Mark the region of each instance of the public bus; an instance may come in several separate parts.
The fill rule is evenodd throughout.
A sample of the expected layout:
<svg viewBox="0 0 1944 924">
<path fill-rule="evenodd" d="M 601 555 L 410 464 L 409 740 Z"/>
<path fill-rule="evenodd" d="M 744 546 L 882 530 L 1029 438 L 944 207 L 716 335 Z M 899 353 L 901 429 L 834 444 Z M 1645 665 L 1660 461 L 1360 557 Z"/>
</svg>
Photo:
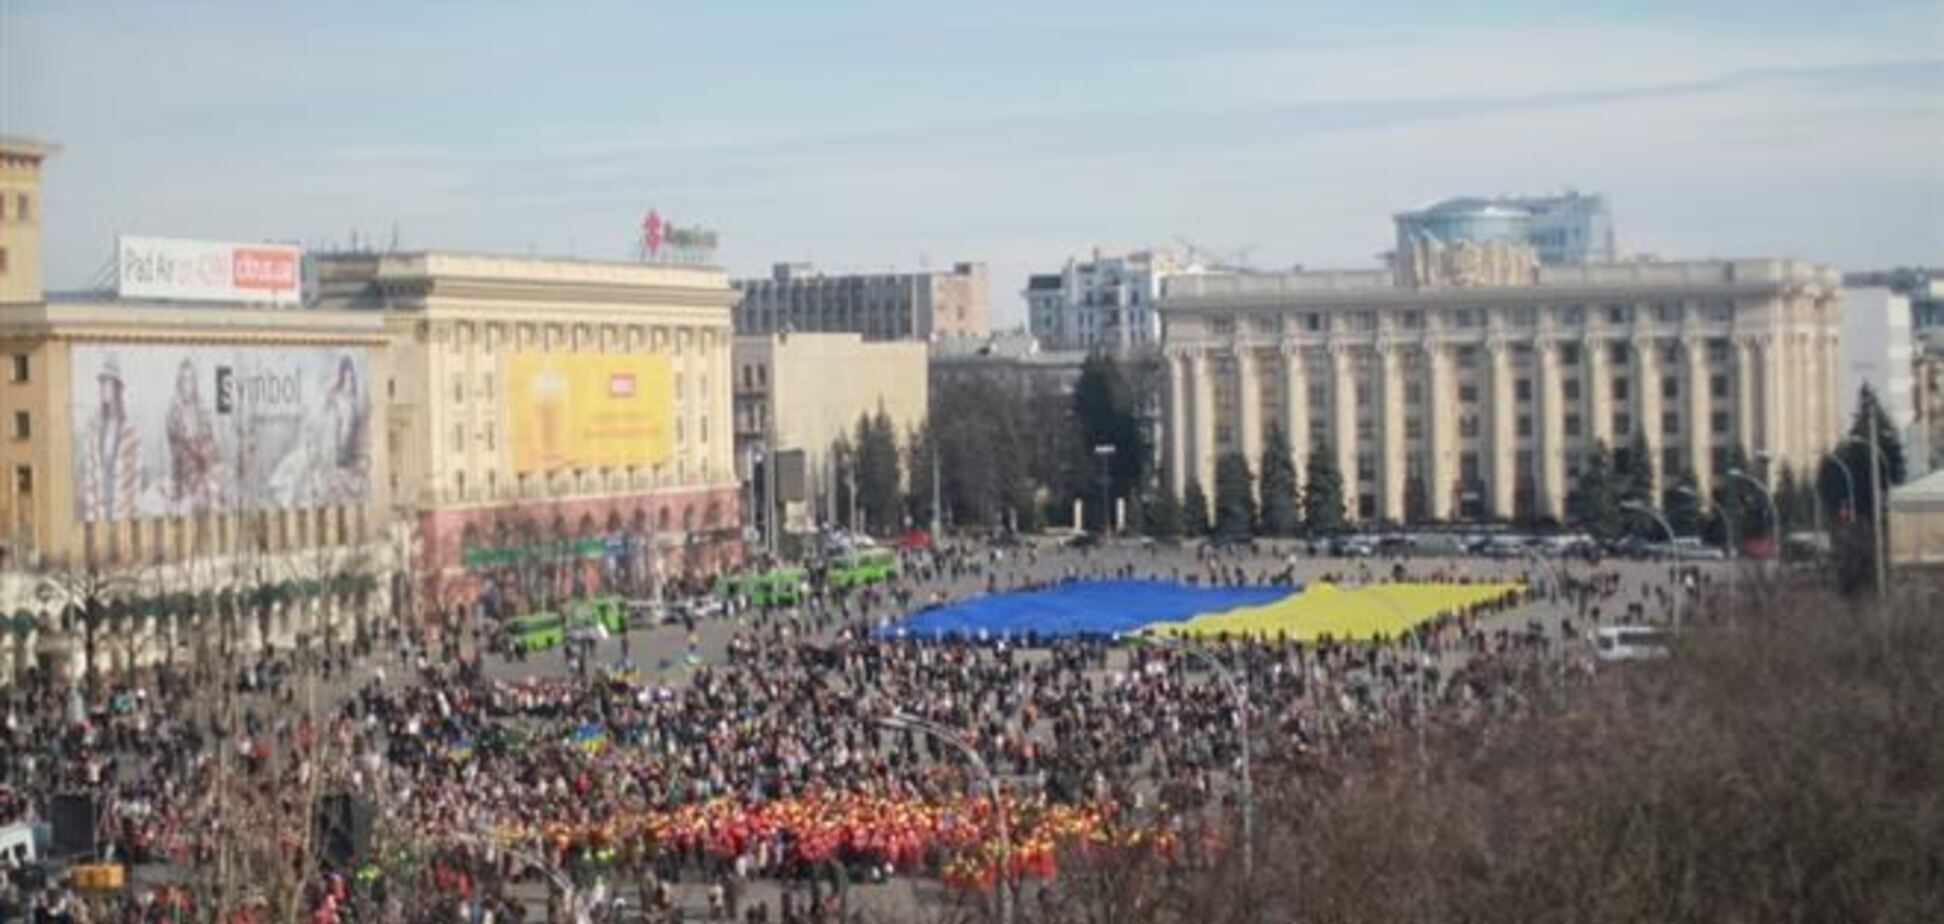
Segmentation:
<svg viewBox="0 0 1944 924">
<path fill-rule="evenodd" d="M 501 635 L 509 647 L 531 653 L 546 651 L 564 643 L 567 630 L 566 620 L 554 613 L 535 613 L 510 619 L 502 625 Z"/>
<path fill-rule="evenodd" d="M 726 575 L 717 580 L 716 595 L 725 601 L 741 598 L 754 605 L 793 605 L 800 603 L 808 585 L 807 571 L 800 568 L 779 568 L 767 572 Z"/>
<path fill-rule="evenodd" d="M 830 564 L 828 580 L 833 589 L 845 589 L 882 583 L 897 577 L 899 570 L 898 557 L 894 551 L 887 549 L 865 549 L 844 554 Z"/>
</svg>

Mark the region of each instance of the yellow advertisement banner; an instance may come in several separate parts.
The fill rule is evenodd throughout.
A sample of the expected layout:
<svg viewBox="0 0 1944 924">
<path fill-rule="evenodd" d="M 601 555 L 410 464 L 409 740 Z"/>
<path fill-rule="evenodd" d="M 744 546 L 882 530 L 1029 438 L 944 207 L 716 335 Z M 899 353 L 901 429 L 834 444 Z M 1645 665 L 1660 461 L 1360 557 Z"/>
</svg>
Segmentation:
<svg viewBox="0 0 1944 924">
<path fill-rule="evenodd" d="M 654 465 L 666 461 L 673 453 L 673 370 L 666 355 L 549 353 L 512 353 L 504 363 L 513 469 L 521 475 L 584 468 Z"/>
</svg>

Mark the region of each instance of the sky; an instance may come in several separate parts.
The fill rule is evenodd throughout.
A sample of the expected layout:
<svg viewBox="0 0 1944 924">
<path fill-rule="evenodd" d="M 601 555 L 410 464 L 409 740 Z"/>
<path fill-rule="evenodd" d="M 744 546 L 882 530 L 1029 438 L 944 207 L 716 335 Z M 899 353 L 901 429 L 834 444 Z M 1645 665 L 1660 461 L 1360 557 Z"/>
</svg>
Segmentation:
<svg viewBox="0 0 1944 924">
<path fill-rule="evenodd" d="M 328 3 L 0 0 L 0 131 L 61 144 L 46 170 L 45 253 L 49 288 L 84 288 L 105 277 L 117 233 L 297 242 L 320 249 L 397 238 L 399 246 L 629 259 L 646 210 L 719 231 L 719 260 L 737 275 L 762 274 L 773 261 L 810 261 L 835 272 L 988 262 L 995 318 L 1016 323 L 1025 276 L 1098 248 L 1195 247 L 1260 267 L 1369 267 L 1391 241 L 1390 215 L 1444 196 L 1576 189 L 1608 195 L 1622 248 L 1668 258 L 1795 256 L 1853 269 L 1944 261 L 1944 0 L 1325 2 L 1010 2 L 481 2 L 334 0 Z"/>
</svg>

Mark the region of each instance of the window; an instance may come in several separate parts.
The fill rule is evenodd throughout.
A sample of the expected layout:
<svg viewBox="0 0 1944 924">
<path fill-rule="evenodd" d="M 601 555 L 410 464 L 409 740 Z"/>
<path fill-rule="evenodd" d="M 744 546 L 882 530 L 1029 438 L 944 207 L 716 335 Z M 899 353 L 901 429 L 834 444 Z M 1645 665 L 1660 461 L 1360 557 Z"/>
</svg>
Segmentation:
<svg viewBox="0 0 1944 924">
<path fill-rule="evenodd" d="M 26 440 L 31 438 L 32 434 L 31 418 L 29 412 L 23 411 L 17 411 L 14 417 L 14 437 L 18 440 Z"/>
<path fill-rule="evenodd" d="M 1712 434 L 1719 435 L 1727 434 L 1729 427 L 1729 414 L 1724 411 L 1715 411 L 1710 414 L 1710 430 Z"/>
<path fill-rule="evenodd" d="M 1406 383 L 1405 388 L 1405 400 L 1407 404 L 1417 404 L 1422 402 L 1422 384 L 1414 381 Z"/>
<path fill-rule="evenodd" d="M 1530 415 L 1522 414 L 1517 417 L 1516 426 L 1517 437 L 1527 438 L 1532 436 L 1532 419 Z"/>
<path fill-rule="evenodd" d="M 1561 314 L 1561 322 L 1567 326 L 1579 326 L 1584 323 L 1585 315 L 1585 306 L 1568 306 Z"/>
<path fill-rule="evenodd" d="M 1660 471 L 1664 473 L 1675 473 L 1681 471 L 1683 467 L 1682 451 L 1675 447 L 1667 447 L 1662 450 L 1662 455 Z"/>
<path fill-rule="evenodd" d="M 1616 437 L 1630 436 L 1632 431 L 1632 424 L 1631 415 L 1626 412 L 1616 412 L 1612 417 L 1613 432 Z"/>
<path fill-rule="evenodd" d="M 22 465 L 15 468 L 15 489 L 17 494 L 23 496 L 33 495 L 33 470 L 31 466 Z"/>
<path fill-rule="evenodd" d="M 1677 322 L 1681 320 L 1682 314 L 1681 306 L 1676 303 L 1659 303 L 1654 306 L 1655 320 L 1663 322 Z"/>
<path fill-rule="evenodd" d="M 1369 454 L 1359 454 L 1357 460 L 1357 476 L 1359 480 L 1367 483 L 1376 477 L 1376 468 L 1374 456 Z"/>
<path fill-rule="evenodd" d="M 1537 308 L 1529 306 L 1514 308 L 1512 315 L 1512 322 L 1514 326 L 1523 327 L 1531 327 L 1536 325 L 1537 319 Z"/>
<path fill-rule="evenodd" d="M 455 374 L 453 378 L 453 399 L 455 403 L 464 403 L 464 398 L 463 375 Z"/>
<path fill-rule="evenodd" d="M 1483 322 L 1482 312 L 1476 309 L 1460 309 L 1455 312 L 1456 327 L 1465 328 L 1482 326 Z"/>
<path fill-rule="evenodd" d="M 1565 380 L 1562 386 L 1563 395 L 1566 401 L 1572 402 L 1576 402 L 1580 400 L 1580 382 L 1576 379 Z"/>
<path fill-rule="evenodd" d="M 1661 414 L 1661 434 L 1666 435 L 1678 435 L 1680 431 L 1680 415 L 1676 412 L 1666 411 Z"/>
<path fill-rule="evenodd" d="M 1532 398 L 1532 384 L 1530 379 L 1521 378 L 1515 381 L 1515 396 L 1518 401 L 1530 401 Z"/>
<path fill-rule="evenodd" d="M 1623 305 L 1608 305 L 1606 311 L 1608 322 L 1612 324 L 1626 324 L 1632 322 L 1633 311 L 1631 306 Z"/>
<path fill-rule="evenodd" d="M 1664 376 L 1661 382 L 1661 397 L 1668 399 L 1678 398 L 1680 392 L 1680 387 L 1679 378 L 1672 376 Z"/>
<path fill-rule="evenodd" d="M 489 424 L 484 427 L 483 436 L 487 451 L 492 451 L 496 450 L 496 431 L 493 425 Z"/>
<path fill-rule="evenodd" d="M 1726 396 L 1728 392 L 1728 377 L 1723 374 L 1715 374 L 1710 377 L 1710 384 L 1709 388 L 1711 397 L 1716 398 L 1721 398 Z"/>
<path fill-rule="evenodd" d="M 1406 420 L 1405 425 L 1405 435 L 1408 440 L 1417 440 L 1422 439 L 1423 431 L 1423 424 L 1422 420 L 1416 417 L 1411 417 Z"/>
<path fill-rule="evenodd" d="M 1462 383 L 1459 388 L 1459 398 L 1462 403 L 1472 404 L 1477 403 L 1478 397 L 1478 386 L 1474 383 Z"/>
<path fill-rule="evenodd" d="M 1564 415 L 1564 431 L 1566 436 L 1571 437 L 1577 437 L 1581 435 L 1581 418 L 1579 414 L 1575 413 Z"/>
<path fill-rule="evenodd" d="M 1357 382 L 1355 386 L 1355 398 L 1356 404 L 1360 407 L 1366 407 L 1370 406 L 1372 402 L 1371 395 L 1371 388 L 1368 382 Z"/>
<path fill-rule="evenodd" d="M 1460 435 L 1464 437 L 1479 437 L 1481 427 L 1479 418 L 1474 415 L 1468 415 L 1460 419 Z"/>
<path fill-rule="evenodd" d="M 455 425 L 453 436 L 453 451 L 462 453 L 465 449 L 465 428 L 463 424 Z"/>
<path fill-rule="evenodd" d="M 30 356 L 22 354 L 16 354 L 12 358 L 11 380 L 16 383 L 24 383 L 30 381 Z"/>
<path fill-rule="evenodd" d="M 1610 363 L 1617 366 L 1627 365 L 1630 359 L 1631 350 L 1626 343 L 1613 343 L 1608 346 Z"/>
<path fill-rule="evenodd" d="M 1414 329 L 1421 328 L 1423 323 L 1422 314 L 1416 310 L 1411 310 L 1400 313 L 1399 318 L 1399 324 L 1402 328 L 1409 329 Z"/>
<path fill-rule="evenodd" d="M 1457 352 L 1458 366 L 1463 369 L 1477 368 L 1480 350 L 1475 346 L 1461 346 Z"/>
<path fill-rule="evenodd" d="M 1626 401 L 1629 397 L 1629 379 L 1622 377 L 1617 377 L 1612 380 L 1611 400 L 1618 401 Z"/>
<path fill-rule="evenodd" d="M 1461 470 L 1460 475 L 1462 480 L 1466 482 L 1477 482 L 1480 477 L 1480 467 L 1478 455 L 1474 452 L 1465 452 L 1460 455 Z"/>
<path fill-rule="evenodd" d="M 1562 366 L 1578 366 L 1580 359 L 1580 347 L 1576 344 L 1565 344 L 1560 346 L 1559 355 L 1559 360 Z"/>
<path fill-rule="evenodd" d="M 16 207 L 16 220 L 23 222 L 32 220 L 31 200 L 27 193 L 20 193 L 17 198 Z"/>
<path fill-rule="evenodd" d="M 6 248 L 0 246 L 0 275 L 5 275 L 8 271 L 8 252 Z"/>
</svg>

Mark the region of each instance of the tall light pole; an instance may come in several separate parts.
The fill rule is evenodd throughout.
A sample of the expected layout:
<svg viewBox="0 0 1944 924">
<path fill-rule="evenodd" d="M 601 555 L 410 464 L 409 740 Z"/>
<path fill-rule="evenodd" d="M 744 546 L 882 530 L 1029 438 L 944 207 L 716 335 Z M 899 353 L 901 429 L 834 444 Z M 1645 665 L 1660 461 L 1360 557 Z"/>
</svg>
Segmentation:
<svg viewBox="0 0 1944 924">
<path fill-rule="evenodd" d="M 1843 473 L 1846 487 L 1846 505 L 1852 516 L 1855 512 L 1855 483 L 1852 469 L 1842 458 L 1835 447 L 1824 454 L 1825 459 L 1835 463 Z M 1838 448 L 1843 444 L 1839 443 Z"/>
<path fill-rule="evenodd" d="M 1243 845 L 1243 864 L 1246 877 L 1253 877 L 1254 808 L 1252 778 L 1252 753 L 1248 690 L 1231 669 L 1205 649 L 1180 636 L 1170 635 L 1133 636 L 1137 641 L 1172 647 L 1208 666 L 1224 684 L 1237 710 L 1240 739 L 1241 761 L 1239 781 L 1242 804 Z"/>
<path fill-rule="evenodd" d="M 1742 480 L 1755 487 L 1765 501 L 1769 515 L 1769 526 L 1774 547 L 1772 551 L 1775 561 L 1779 566 L 1784 538 L 1778 510 L 1773 494 L 1765 484 L 1747 473 L 1737 466 L 1726 471 L 1726 477 Z"/>
<path fill-rule="evenodd" d="M 1876 415 L 1872 413 L 1869 417 L 1871 437 L 1868 441 L 1856 436 L 1847 437 L 1838 446 L 1854 443 L 1865 446 L 1871 450 L 1870 482 L 1873 514 L 1872 533 L 1873 538 L 1877 593 L 1880 601 L 1887 592 L 1887 532 L 1883 493 L 1881 486 L 1882 472 L 1887 465 L 1885 456 L 1880 447 L 1876 426 Z"/>
<path fill-rule="evenodd" d="M 1117 450 L 1113 444 L 1098 444 L 1093 447 L 1093 453 L 1099 461 L 1099 475 L 1101 487 L 1101 535 L 1105 535 L 1111 530 L 1113 518 L 1110 510 L 1111 474 L 1111 462 Z"/>
<path fill-rule="evenodd" d="M 1013 918 L 1010 886 L 1012 845 L 1008 820 L 997 781 L 976 748 L 966 744 L 958 732 L 917 716 L 901 712 L 877 719 L 878 724 L 891 729 L 916 731 L 942 742 L 961 753 L 972 766 L 991 802 L 1000 840 L 1000 874 L 995 879 L 996 899 L 1000 924 L 1012 924 Z"/>
<path fill-rule="evenodd" d="M 1625 501 L 1620 505 L 1622 509 L 1649 517 L 1665 531 L 1671 551 L 1676 547 L 1677 537 L 1670 523 L 1662 514 L 1646 504 L 1638 501 Z M 1675 621 L 1675 629 L 1677 633 L 1681 630 L 1683 603 L 1680 594 L 1681 588 L 1677 585 L 1674 617 Z"/>
</svg>

